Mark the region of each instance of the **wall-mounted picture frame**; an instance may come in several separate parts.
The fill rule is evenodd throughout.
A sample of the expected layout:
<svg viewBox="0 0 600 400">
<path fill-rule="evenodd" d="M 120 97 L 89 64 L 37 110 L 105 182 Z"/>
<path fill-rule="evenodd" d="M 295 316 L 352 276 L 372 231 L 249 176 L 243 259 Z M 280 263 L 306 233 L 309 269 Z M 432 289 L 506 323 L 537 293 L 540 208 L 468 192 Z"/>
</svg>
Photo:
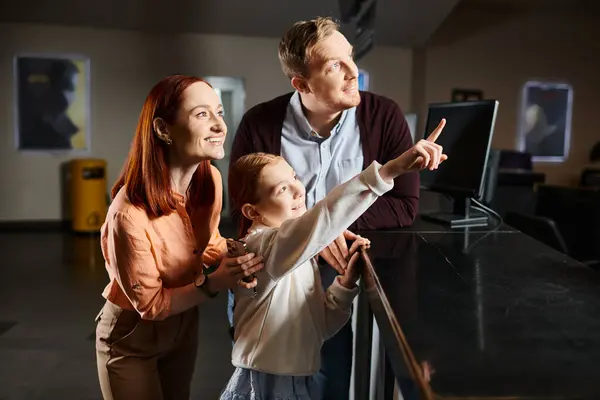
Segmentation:
<svg viewBox="0 0 600 400">
<path fill-rule="evenodd" d="M 370 77 L 368 72 L 362 69 L 359 69 L 358 79 L 359 89 L 361 91 L 368 91 L 369 89 L 369 83 Z"/>
<path fill-rule="evenodd" d="M 517 148 L 521 151 L 531 153 L 533 162 L 564 162 L 568 157 L 571 139 L 571 128 L 573 96 L 573 88 L 569 83 L 560 82 L 527 81 L 523 86 L 521 93 L 521 102 L 518 119 Z"/>
<path fill-rule="evenodd" d="M 90 92 L 90 74 L 89 59 L 81 55 L 64 54 L 29 53 L 15 55 L 13 60 L 14 78 L 14 112 L 16 149 L 21 152 L 52 152 L 89 153 L 91 149 Z"/>
</svg>

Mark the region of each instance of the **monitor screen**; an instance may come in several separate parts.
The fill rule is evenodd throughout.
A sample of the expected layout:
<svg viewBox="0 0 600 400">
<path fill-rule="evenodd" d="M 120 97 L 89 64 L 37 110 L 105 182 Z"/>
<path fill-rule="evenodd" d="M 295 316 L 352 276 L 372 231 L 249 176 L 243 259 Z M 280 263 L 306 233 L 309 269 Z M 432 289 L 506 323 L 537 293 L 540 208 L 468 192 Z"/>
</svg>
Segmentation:
<svg viewBox="0 0 600 400">
<path fill-rule="evenodd" d="M 484 186 L 485 171 L 493 133 L 498 105 L 496 100 L 487 100 L 483 101 L 430 104 L 425 133 L 425 139 L 436 127 L 442 118 L 446 118 L 446 126 L 436 142 L 441 145 L 448 156 L 448 160 L 441 164 L 439 168 L 433 171 L 425 170 L 421 172 L 421 185 L 425 188 L 433 191 L 473 197 L 480 200 Z"/>
</svg>

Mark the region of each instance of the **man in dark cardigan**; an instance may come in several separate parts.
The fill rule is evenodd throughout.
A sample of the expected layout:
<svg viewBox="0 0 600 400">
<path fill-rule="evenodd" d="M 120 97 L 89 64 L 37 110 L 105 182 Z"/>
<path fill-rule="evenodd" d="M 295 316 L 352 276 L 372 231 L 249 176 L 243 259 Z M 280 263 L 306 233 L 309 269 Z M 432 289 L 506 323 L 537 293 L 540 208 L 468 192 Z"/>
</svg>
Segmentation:
<svg viewBox="0 0 600 400">
<path fill-rule="evenodd" d="M 384 97 L 358 90 L 358 69 L 353 60 L 352 47 L 340 32 L 337 24 L 329 18 L 318 18 L 314 20 L 298 22 L 283 36 L 279 48 L 279 57 L 284 71 L 289 78 L 295 91 L 253 107 L 244 115 L 234 139 L 231 160 L 231 164 L 244 155 L 255 152 L 263 152 L 281 155 L 289 162 L 306 188 L 307 208 L 311 207 L 336 186 L 348 180 L 376 160 L 382 164 L 401 155 L 413 145 L 408 125 L 402 112 L 396 103 Z M 419 193 L 419 176 L 415 172 L 397 177 L 391 191 L 381 197 L 350 227 L 350 231 L 372 230 L 405 227 L 411 225 L 417 213 Z M 323 397 L 329 400 L 348 399 L 352 360 L 352 330 L 350 321 L 335 336 L 325 342 L 322 351 L 322 366 L 317 378 L 324 391 Z M 331 284 L 337 272 L 345 267 L 346 244 L 344 239 L 353 239 L 353 233 L 347 232 L 321 253 L 321 260 L 335 268 L 321 267 L 321 276 L 325 289 Z M 241 214 L 232 205 L 232 219 L 238 223 Z"/>
</svg>

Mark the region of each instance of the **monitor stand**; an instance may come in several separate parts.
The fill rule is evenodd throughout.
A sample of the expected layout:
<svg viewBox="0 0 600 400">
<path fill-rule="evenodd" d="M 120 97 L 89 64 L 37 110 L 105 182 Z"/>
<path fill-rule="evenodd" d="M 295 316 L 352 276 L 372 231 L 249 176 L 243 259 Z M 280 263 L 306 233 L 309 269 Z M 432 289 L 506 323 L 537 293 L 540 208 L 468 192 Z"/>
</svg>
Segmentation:
<svg viewBox="0 0 600 400">
<path fill-rule="evenodd" d="M 488 224 L 488 217 L 485 213 L 471 209 L 471 198 L 455 198 L 454 200 L 453 213 L 443 212 L 439 212 L 424 214 L 421 215 L 421 219 L 433 222 L 448 225 L 452 228 L 475 227 L 486 227 Z"/>
</svg>

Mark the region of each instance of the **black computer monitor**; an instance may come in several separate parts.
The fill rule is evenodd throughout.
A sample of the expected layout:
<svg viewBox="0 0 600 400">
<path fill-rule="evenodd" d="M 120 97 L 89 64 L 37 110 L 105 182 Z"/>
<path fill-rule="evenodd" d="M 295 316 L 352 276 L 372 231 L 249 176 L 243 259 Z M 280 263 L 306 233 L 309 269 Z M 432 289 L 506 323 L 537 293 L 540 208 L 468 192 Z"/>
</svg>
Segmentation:
<svg viewBox="0 0 600 400">
<path fill-rule="evenodd" d="M 438 169 L 433 171 L 425 170 L 421 172 L 421 187 L 434 192 L 442 193 L 453 197 L 455 204 L 453 213 L 438 213 L 422 216 L 427 218 L 457 226 L 487 225 L 487 215 L 474 216 L 470 209 L 470 199 L 482 200 L 485 189 L 486 170 L 499 102 L 495 100 L 477 101 L 430 104 L 424 139 L 434 130 L 442 118 L 446 119 L 446 126 L 436 142 L 442 146 L 448 158 Z"/>
</svg>

